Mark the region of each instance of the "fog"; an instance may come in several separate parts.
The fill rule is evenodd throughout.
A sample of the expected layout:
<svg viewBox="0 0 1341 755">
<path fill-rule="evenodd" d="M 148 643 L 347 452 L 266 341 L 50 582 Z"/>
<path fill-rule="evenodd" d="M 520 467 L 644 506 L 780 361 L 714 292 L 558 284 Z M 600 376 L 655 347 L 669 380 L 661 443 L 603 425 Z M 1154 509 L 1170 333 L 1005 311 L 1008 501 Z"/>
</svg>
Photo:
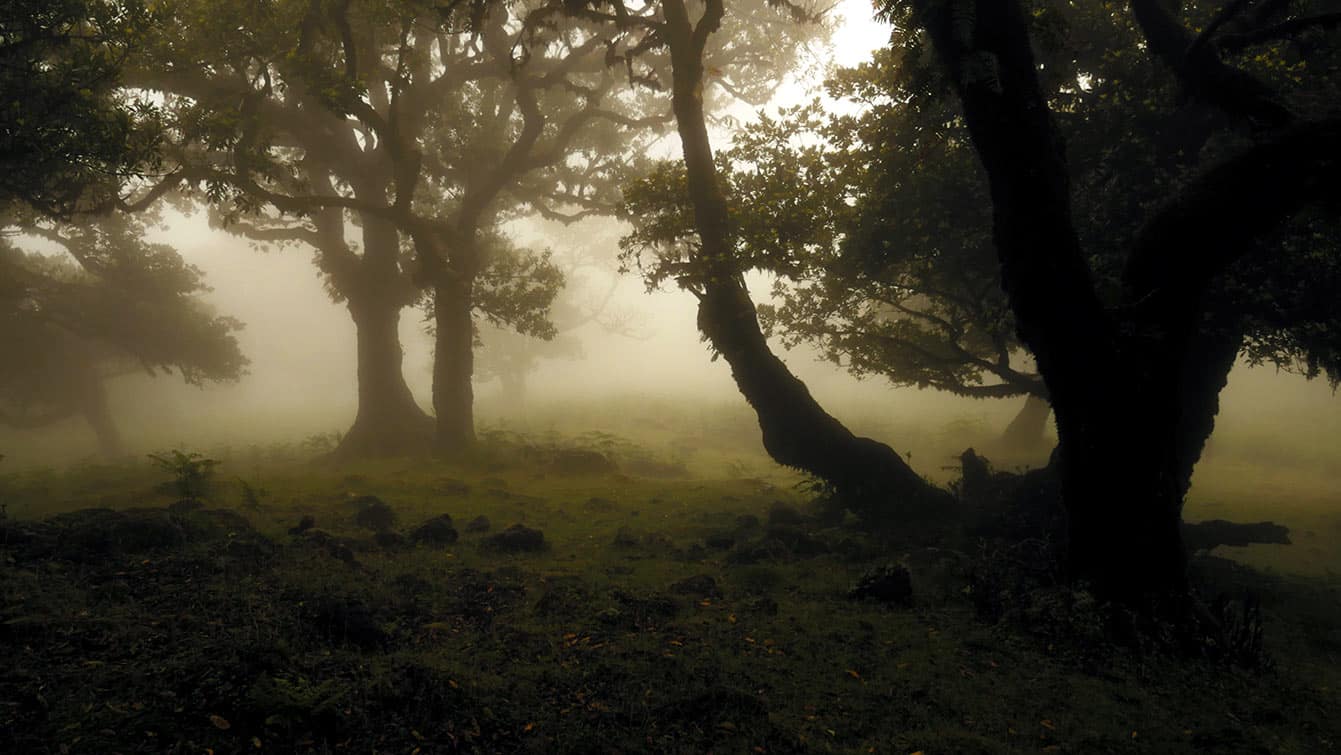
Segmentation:
<svg viewBox="0 0 1341 755">
<path fill-rule="evenodd" d="M 313 435 L 344 432 L 357 410 L 354 331 L 346 307 L 331 300 L 306 248 L 264 249 L 210 225 L 204 214 L 169 213 L 154 234 L 203 271 L 211 290 L 202 297 L 212 307 L 245 323 L 238 340 L 251 363 L 239 382 L 193 387 L 171 378 L 131 375 L 113 381 L 115 413 L 133 450 L 143 453 L 170 448 L 205 449 L 275 443 L 299 443 Z M 643 401 L 735 416 L 743 424 L 753 421 L 724 361 L 714 358 L 695 327 L 695 298 L 672 288 L 648 292 L 635 273 L 618 273 L 614 247 L 596 255 L 608 264 L 583 270 L 585 293 L 634 322 L 635 335 L 612 334 L 591 322 L 564 336 L 579 341 L 581 356 L 545 359 L 529 378 L 527 403 L 517 406 L 502 400 L 499 380 L 475 381 L 481 424 L 490 427 L 579 433 L 591 430 L 637 433 L 637 426 L 626 418 L 583 414 L 607 400 Z M 1341 404 L 1329 382 L 1241 362 L 1232 371 L 1203 468 L 1233 470 L 1280 468 L 1298 476 L 1298 493 L 1322 496 L 1341 487 Z M 854 429 L 912 453 L 913 468 L 934 479 L 949 479 L 960 444 L 989 446 L 1018 410 L 1021 400 L 967 400 L 932 390 L 893 387 L 881 377 L 858 379 L 803 347 L 787 352 L 775 337 L 773 347 L 822 404 Z M 97 451 L 80 419 L 40 432 L 8 433 L 9 464 L 66 463 L 92 457 Z M 405 377 L 421 406 L 430 407 L 433 345 L 422 312 L 407 308 L 400 325 Z M 588 221 L 570 232 L 604 240 L 610 248 L 626 227 L 612 221 Z M 756 274 L 749 279 L 756 302 L 769 303 L 770 278 Z M 523 240 L 544 247 L 535 223 L 516 229 Z M 1302 499 L 1291 494 L 1264 506 L 1290 505 Z M 741 454 L 763 458 L 763 447 L 755 442 Z M 1198 477 L 1214 490 L 1213 472 Z M 1036 454 L 1024 460 L 1035 465 L 1045 460 Z"/>
<path fill-rule="evenodd" d="M 1341 239 L 1334 184 L 1341 173 L 1337 22 L 1327 2 L 1109 3 L 740 0 L 381 2 L 73 0 L 18 4 L 0 24 L 0 512 L 0 752 L 887 753 L 1336 751 L 1341 657 Z"/>
</svg>

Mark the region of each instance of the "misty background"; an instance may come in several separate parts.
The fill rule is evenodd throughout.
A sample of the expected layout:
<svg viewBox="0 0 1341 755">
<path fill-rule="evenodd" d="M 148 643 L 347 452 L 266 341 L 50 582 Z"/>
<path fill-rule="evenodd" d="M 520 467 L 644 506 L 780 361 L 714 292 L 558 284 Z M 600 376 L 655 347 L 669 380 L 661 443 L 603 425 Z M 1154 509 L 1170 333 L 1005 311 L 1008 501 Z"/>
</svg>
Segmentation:
<svg viewBox="0 0 1341 755">
<path fill-rule="evenodd" d="M 251 366 L 240 382 L 197 386 L 137 373 L 110 381 L 111 405 L 131 451 L 139 453 L 168 448 L 215 449 L 293 443 L 347 429 L 356 411 L 355 330 L 344 305 L 330 300 L 307 247 L 263 248 L 211 225 L 204 210 L 188 215 L 166 208 L 151 240 L 172 244 L 189 264 L 199 267 L 212 290 L 202 297 L 213 308 L 246 324 L 236 337 Z M 613 220 L 587 220 L 549 240 L 544 226 L 516 222 L 508 229 L 519 245 L 582 253 L 585 263 L 560 296 L 623 322 L 623 333 L 592 320 L 560 335 L 568 345 L 528 376 L 526 402 L 503 401 L 500 380 L 477 374 L 475 385 L 481 429 L 545 431 L 588 429 L 636 435 L 640 422 L 655 420 L 625 411 L 602 412 L 602 403 L 690 406 L 701 415 L 753 427 L 754 418 L 732 382 L 726 362 L 712 359 L 695 326 L 695 301 L 690 294 L 671 288 L 647 293 L 638 274 L 619 274 L 617 241 L 627 227 Z M 1259 497 L 1265 507 L 1280 501 L 1308 508 L 1341 500 L 1341 403 L 1327 381 L 1239 363 L 1222 395 L 1215 431 L 1190 498 L 1190 507 L 1209 506 L 1222 488 Z M 943 482 L 953 477 L 955 453 L 967 445 L 991 443 L 1020 408 L 1024 400 L 969 400 L 930 390 L 896 389 L 880 378 L 858 379 L 804 347 L 786 351 L 774 338 L 773 347 L 824 406 L 849 427 L 903 450 L 918 473 Z M 888 28 L 871 19 L 864 0 L 846 0 L 837 11 L 842 19 L 829 46 L 812 52 L 810 70 L 781 86 L 769 110 L 818 96 L 825 66 L 854 66 L 887 41 Z M 12 465 L 59 464 L 94 458 L 98 448 L 78 417 L 40 431 L 0 430 L 0 448 Z M 407 310 L 401 322 L 405 377 L 421 407 L 430 408 L 432 345 L 422 311 Z M 755 432 L 738 451 L 753 464 L 770 467 Z M 591 408 L 589 421 L 572 428 L 573 412 L 553 416 L 545 408 L 560 405 Z M 768 278 L 753 273 L 750 292 L 759 304 L 770 303 Z M 672 133 L 660 142 L 666 156 L 675 156 L 679 144 Z M 485 328 L 480 356 L 486 361 L 495 332 Z M 754 112 L 738 104 L 729 116 L 744 123 Z"/>
</svg>

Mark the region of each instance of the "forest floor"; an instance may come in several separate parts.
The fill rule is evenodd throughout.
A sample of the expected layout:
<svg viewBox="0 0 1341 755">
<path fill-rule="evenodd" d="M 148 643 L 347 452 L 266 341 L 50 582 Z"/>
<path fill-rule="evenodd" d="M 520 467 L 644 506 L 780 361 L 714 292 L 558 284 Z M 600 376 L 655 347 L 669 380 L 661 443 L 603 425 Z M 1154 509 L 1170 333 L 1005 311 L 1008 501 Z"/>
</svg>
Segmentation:
<svg viewBox="0 0 1341 755">
<path fill-rule="evenodd" d="M 1318 753 L 1341 749 L 1341 595 L 1335 578 L 1250 568 L 1224 558 L 1198 557 L 1195 570 L 1206 594 L 1254 592 L 1262 602 L 1268 665 L 1255 668 L 1108 646 L 1092 629 L 1085 596 L 1061 588 L 990 623 L 975 606 L 972 577 L 990 546 L 961 539 L 928 546 L 909 533 L 876 533 L 852 520 L 817 516 L 798 477 L 730 465 L 713 477 L 636 444 L 600 435 L 538 441 L 495 433 L 468 465 L 405 459 L 342 465 L 226 459 L 200 506 L 185 502 L 149 463 L 11 472 L 0 477 L 0 649 L 0 752 L 184 752 L 888 753 L 1103 752 Z M 912 605 L 850 598 L 861 575 L 890 562 L 906 564 L 912 576 Z M 1341 542 L 1341 518 L 1334 518 L 1321 540 Z M 620 466 L 608 471 L 584 451 L 598 450 Z"/>
</svg>

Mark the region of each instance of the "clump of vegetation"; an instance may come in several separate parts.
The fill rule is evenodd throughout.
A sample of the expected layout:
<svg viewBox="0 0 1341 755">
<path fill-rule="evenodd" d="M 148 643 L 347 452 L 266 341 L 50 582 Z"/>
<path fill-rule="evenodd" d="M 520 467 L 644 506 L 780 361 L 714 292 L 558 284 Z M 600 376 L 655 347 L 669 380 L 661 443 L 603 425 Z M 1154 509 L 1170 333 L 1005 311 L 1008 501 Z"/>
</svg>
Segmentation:
<svg viewBox="0 0 1341 755">
<path fill-rule="evenodd" d="M 176 493 L 184 499 L 197 500 L 203 498 L 208 491 L 216 467 L 223 462 L 205 456 L 197 452 L 186 452 L 176 449 L 164 453 L 148 455 L 156 467 L 173 475 L 172 486 Z"/>
</svg>

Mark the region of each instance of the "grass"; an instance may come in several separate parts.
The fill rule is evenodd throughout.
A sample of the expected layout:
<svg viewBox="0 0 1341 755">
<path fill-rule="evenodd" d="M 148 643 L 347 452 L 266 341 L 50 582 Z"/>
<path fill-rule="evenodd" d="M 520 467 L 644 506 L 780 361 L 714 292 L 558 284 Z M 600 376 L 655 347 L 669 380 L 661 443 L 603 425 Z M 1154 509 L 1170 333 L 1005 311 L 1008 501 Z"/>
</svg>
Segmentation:
<svg viewBox="0 0 1341 755">
<path fill-rule="evenodd" d="M 855 523 L 803 526 L 827 553 L 777 552 L 762 561 L 740 556 L 754 518 L 765 522 L 775 505 L 807 507 L 799 479 L 730 449 L 600 434 L 575 437 L 501 429 L 465 464 L 405 459 L 332 466 L 219 450 L 208 455 L 223 460 L 206 503 L 236 516 L 183 511 L 166 518 L 166 537 L 33 557 L 12 541 L 0 554 L 0 639 L 8 658 L 0 674 L 0 749 L 11 752 L 718 752 L 969 753 L 1022 752 L 1326 752 L 1341 746 L 1337 701 L 1341 614 L 1335 583 L 1286 568 L 1263 571 L 1273 552 L 1253 554 L 1254 570 L 1217 558 L 1196 564 L 1207 585 L 1262 594 L 1271 670 L 1121 651 L 1073 632 L 1064 621 L 981 623 L 958 568 L 938 569 L 911 537 L 869 533 Z M 95 507 L 125 510 L 166 507 L 177 500 L 162 472 L 145 463 L 12 472 L 0 480 L 11 525 Z M 381 549 L 354 521 L 355 499 L 374 494 L 395 510 L 401 532 L 446 512 L 458 527 L 482 514 L 495 532 L 515 523 L 541 529 L 549 547 L 538 553 L 510 554 L 482 547 L 486 534 L 465 533 L 448 548 Z M 903 559 L 913 568 L 917 596 L 911 609 L 850 601 L 847 590 L 870 568 Z M 543 460 L 553 447 L 596 448 L 663 476 L 556 474 Z M 287 534 L 306 515 L 331 539 Z"/>
</svg>

